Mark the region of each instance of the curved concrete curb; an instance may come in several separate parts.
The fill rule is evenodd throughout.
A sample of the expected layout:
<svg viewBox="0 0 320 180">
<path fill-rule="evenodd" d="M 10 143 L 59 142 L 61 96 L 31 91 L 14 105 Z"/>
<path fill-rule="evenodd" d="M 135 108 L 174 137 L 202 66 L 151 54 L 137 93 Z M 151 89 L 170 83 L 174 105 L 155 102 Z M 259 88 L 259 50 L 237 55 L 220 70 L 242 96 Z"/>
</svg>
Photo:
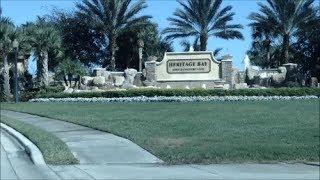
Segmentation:
<svg viewBox="0 0 320 180">
<path fill-rule="evenodd" d="M 44 160 L 43 156 L 41 152 L 36 145 L 35 145 L 28 139 L 20 133 L 14 129 L 2 123 L 1 124 L 1 128 L 16 139 L 23 145 L 27 152 L 30 156 L 31 159 L 35 165 L 46 165 L 45 161 Z"/>
</svg>

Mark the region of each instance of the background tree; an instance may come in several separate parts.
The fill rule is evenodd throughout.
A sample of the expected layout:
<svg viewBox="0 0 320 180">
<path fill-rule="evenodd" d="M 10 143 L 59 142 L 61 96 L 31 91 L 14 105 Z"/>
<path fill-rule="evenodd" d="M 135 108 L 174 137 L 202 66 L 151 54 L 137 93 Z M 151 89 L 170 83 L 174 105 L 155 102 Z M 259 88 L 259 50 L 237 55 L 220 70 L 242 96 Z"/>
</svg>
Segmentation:
<svg viewBox="0 0 320 180">
<path fill-rule="evenodd" d="M 190 43 L 190 41 L 186 40 L 186 39 L 180 42 L 180 44 L 182 47 L 184 52 L 188 52 L 190 49 L 192 45 L 194 51 L 200 51 L 200 46 L 198 42 L 199 42 L 199 38 L 197 38 L 192 42 L 194 43 Z M 218 61 L 222 60 L 222 56 L 221 58 L 220 54 L 222 50 L 222 48 L 218 48 L 213 51 L 214 58 L 215 57 Z"/>
<path fill-rule="evenodd" d="M 299 65 L 301 70 L 308 78 L 313 77 L 317 77 L 319 81 L 320 79 L 320 6 L 319 6 L 314 10 L 318 13 L 315 13 L 316 16 L 309 21 L 304 24 L 300 27 L 299 28 L 297 34 L 297 40 L 293 45 L 294 57 Z"/>
<path fill-rule="evenodd" d="M 167 39 L 181 38 L 192 37 L 199 38 L 200 42 L 200 50 L 205 51 L 207 47 L 208 37 L 215 37 L 225 39 L 243 39 L 243 35 L 239 31 L 239 29 L 242 29 L 242 25 L 238 24 L 229 24 L 233 19 L 235 13 L 231 12 L 232 6 L 221 7 L 222 0 L 177 0 L 182 7 L 182 9 L 178 9 L 173 13 L 174 17 L 168 18 L 171 27 L 166 28 L 163 32 L 167 35 Z"/>
<path fill-rule="evenodd" d="M 73 61 L 78 61 L 82 63 L 88 67 L 92 67 L 98 65 L 102 65 L 107 53 L 104 49 L 107 45 L 104 39 L 104 35 L 96 31 L 91 27 L 90 23 L 86 21 L 77 14 L 75 13 L 69 13 L 55 9 L 47 18 L 55 27 L 59 32 L 62 39 L 63 58 L 67 57 Z M 51 61 L 52 65 L 56 65 L 63 60 L 59 60 L 59 62 L 55 62 Z M 51 67 L 50 63 L 48 67 Z"/>
<path fill-rule="evenodd" d="M 2 72 L 3 84 L 1 88 L 1 93 L 3 93 L 3 99 L 7 101 L 9 101 L 10 97 L 10 81 L 8 55 L 9 57 L 9 53 L 11 53 L 13 49 L 13 42 L 16 37 L 15 32 L 15 28 L 11 20 L 5 17 L 1 16 L 0 19 L 0 44 L 1 62 L 2 66 L 1 67 Z"/>
<path fill-rule="evenodd" d="M 257 3 L 260 7 L 259 13 L 251 13 L 248 19 L 252 20 L 251 27 L 255 28 L 260 27 L 260 31 L 261 30 L 269 29 L 271 34 L 275 35 L 281 39 L 282 48 L 281 53 L 281 64 L 289 62 L 289 50 L 293 40 L 297 35 L 298 29 L 302 26 L 313 18 L 315 12 L 312 6 L 313 0 L 267 0 L 267 4 L 261 3 Z M 269 33 L 263 32 L 266 36 Z M 261 28 L 261 27 L 265 26 L 265 28 Z"/>
<path fill-rule="evenodd" d="M 37 21 L 34 23 L 28 23 L 24 26 L 28 40 L 33 49 L 34 55 L 37 60 L 37 77 L 40 86 L 48 86 L 49 84 L 48 74 L 49 72 L 49 67 L 48 65 L 50 57 L 49 54 L 51 51 L 51 54 L 55 54 L 59 53 L 61 45 L 61 39 L 59 33 L 52 25 L 45 21 L 45 19 L 43 18 L 38 17 Z"/>
<path fill-rule="evenodd" d="M 252 64 L 260 67 L 264 69 L 267 68 L 276 68 L 280 66 L 281 66 L 281 61 L 279 61 L 281 58 L 281 45 L 275 43 L 271 45 L 270 45 L 263 40 L 259 40 L 255 39 L 251 46 L 250 50 L 247 51 L 247 53 L 249 57 Z"/>
<path fill-rule="evenodd" d="M 251 56 L 256 53 L 260 57 L 255 59 L 254 58 L 253 63 L 258 63 L 254 65 L 260 65 L 264 67 L 268 67 L 268 65 L 273 66 L 271 65 L 279 62 L 272 62 L 271 59 L 271 54 L 272 40 L 277 36 L 273 34 L 274 32 L 273 28 L 274 28 L 270 22 L 260 20 L 262 21 L 254 21 L 248 25 L 251 27 L 252 33 L 252 37 L 253 41 L 252 46 L 253 50 L 251 52 Z M 250 19 L 252 15 L 248 17 Z M 260 53 L 257 51 L 261 51 Z"/>
<path fill-rule="evenodd" d="M 77 77 L 80 82 L 81 75 L 82 76 L 86 74 L 86 70 L 82 63 L 80 61 L 72 60 L 69 58 L 64 58 L 64 60 L 62 61 L 56 66 L 55 71 L 55 76 L 54 78 L 59 81 L 64 80 L 66 86 L 71 86 L 71 85 L 70 81 L 75 77 Z M 69 79 L 69 84 L 68 82 Z"/>
<path fill-rule="evenodd" d="M 116 61 L 115 56 L 117 48 L 117 43 L 116 41 L 119 36 L 124 30 L 128 30 L 143 25 L 146 19 L 150 18 L 150 16 L 137 16 L 143 9 L 147 7 L 145 0 L 139 0 L 133 4 L 133 0 L 83 0 L 83 2 L 77 5 L 79 12 L 80 16 L 84 18 L 89 20 L 94 28 L 98 31 L 102 32 L 105 37 L 105 41 L 108 46 L 109 60 L 104 60 L 103 66 L 106 67 L 110 63 L 110 70 L 116 70 Z"/>
<path fill-rule="evenodd" d="M 139 56 L 138 47 L 139 49 L 138 41 L 141 40 L 144 42 L 143 55 L 143 61 L 146 61 L 148 57 L 153 56 L 157 56 L 158 60 L 162 60 L 164 53 L 167 52 L 173 51 L 171 43 L 166 41 L 159 35 L 158 28 L 157 24 L 147 21 L 146 20 L 144 28 L 136 28 L 126 31 L 120 35 L 117 39 L 117 43 L 119 47 L 119 49 L 116 54 L 117 60 L 117 67 L 121 70 L 128 68 L 132 68 L 137 69 L 139 68 Z"/>
<path fill-rule="evenodd" d="M 182 47 L 184 52 L 188 52 L 190 50 L 191 46 L 193 47 L 194 51 L 200 51 L 201 47 L 200 49 L 199 38 L 194 38 L 196 39 L 192 42 L 194 43 L 189 43 L 191 42 L 186 39 L 184 39 L 184 40 L 180 42 L 180 44 Z"/>
<path fill-rule="evenodd" d="M 143 55 L 143 59 L 146 61 L 148 57 L 152 56 L 156 56 L 160 61 L 162 60 L 165 52 L 170 52 L 174 51 L 174 49 L 172 45 L 172 42 L 168 41 L 163 37 L 159 31 L 158 24 L 153 22 L 147 21 L 145 27 L 141 28 L 139 28 L 137 33 L 138 37 L 142 39 L 144 43 Z"/>
</svg>

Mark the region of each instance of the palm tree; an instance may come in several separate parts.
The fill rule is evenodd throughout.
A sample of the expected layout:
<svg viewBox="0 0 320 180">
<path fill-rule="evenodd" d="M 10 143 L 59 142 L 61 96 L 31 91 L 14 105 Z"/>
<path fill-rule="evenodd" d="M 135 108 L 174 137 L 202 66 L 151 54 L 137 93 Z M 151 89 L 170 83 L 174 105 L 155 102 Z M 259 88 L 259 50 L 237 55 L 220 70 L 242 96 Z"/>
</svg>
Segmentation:
<svg viewBox="0 0 320 180">
<path fill-rule="evenodd" d="M 221 52 L 223 48 L 218 48 L 214 50 L 213 53 L 213 54 L 216 59 L 216 60 L 220 61 L 223 60 L 223 57 L 220 56 Z"/>
<path fill-rule="evenodd" d="M 190 50 L 191 46 L 193 47 L 194 51 L 200 51 L 200 46 L 198 42 L 199 42 L 199 38 L 197 38 L 192 42 L 194 43 L 190 43 L 188 40 L 184 39 L 184 40 L 180 42 L 180 44 L 182 47 L 184 52 L 188 52 Z"/>
<path fill-rule="evenodd" d="M 191 46 L 194 48 L 194 51 L 200 51 L 200 46 L 198 42 L 199 40 L 199 38 L 196 38 L 193 43 L 192 45 L 188 40 L 184 40 L 180 42 L 180 44 L 182 47 L 184 52 L 188 52 L 190 50 Z M 222 48 L 218 48 L 213 51 L 213 53 L 214 57 L 219 61 L 223 60 L 222 59 L 220 56 L 220 54 L 222 50 Z"/>
<path fill-rule="evenodd" d="M 171 27 L 165 29 L 163 33 L 167 34 L 167 39 L 184 38 L 192 36 L 200 39 L 200 51 L 206 51 L 208 38 L 212 36 L 224 39 L 243 39 L 243 35 L 238 30 L 244 28 L 239 24 L 229 24 L 229 22 L 233 20 L 235 13 L 231 12 L 232 6 L 227 6 L 221 9 L 222 0 L 178 0 L 178 2 L 182 7 L 182 9 L 177 9 L 174 13 L 172 18 L 168 18 Z"/>
<path fill-rule="evenodd" d="M 49 58 L 49 51 L 56 49 L 59 49 L 61 46 L 61 38 L 58 31 L 51 25 L 45 21 L 45 19 L 38 17 L 36 23 L 29 23 L 25 25 L 24 26 L 26 33 L 29 42 L 32 47 L 34 54 L 37 60 L 37 78 L 40 86 L 48 86 L 49 84 L 48 74 L 49 72 L 48 66 Z"/>
<path fill-rule="evenodd" d="M 259 3 L 258 4 L 260 7 L 259 13 L 251 13 L 249 19 L 253 21 L 250 26 L 254 28 L 260 28 L 262 34 L 271 34 L 280 37 L 282 42 L 281 55 L 282 59 L 281 63 L 285 63 L 289 62 L 289 50 L 292 39 L 297 35 L 298 28 L 302 26 L 312 18 L 314 17 L 315 10 L 314 12 L 312 5 L 315 0 L 267 0 L 267 4 Z M 267 29 L 268 29 L 268 32 L 262 32 Z"/>
<path fill-rule="evenodd" d="M 266 44 L 266 40 L 262 40 L 256 39 L 252 44 L 250 50 L 247 51 L 247 55 L 248 54 L 252 64 L 260 67 L 265 69 L 266 68 L 276 68 L 282 65 L 279 59 L 281 59 L 281 44 L 277 43 L 274 43 L 271 45 Z"/>
<path fill-rule="evenodd" d="M 4 83 L 3 86 L 3 91 L 5 98 L 6 101 L 9 101 L 10 93 L 10 82 L 9 69 L 8 56 L 11 51 L 12 53 L 13 46 L 13 42 L 15 38 L 15 28 L 11 20 L 7 18 L 1 16 L 0 21 L 0 52 L 3 66 L 2 73 Z"/>
<path fill-rule="evenodd" d="M 275 35 L 273 34 L 272 33 L 273 26 L 268 22 L 262 21 L 258 21 L 260 22 L 253 22 L 248 25 L 251 27 L 252 31 L 253 46 L 255 46 L 257 43 L 262 48 L 266 50 L 266 61 L 269 62 L 271 57 L 271 43 L 272 38 L 275 38 Z"/>
<path fill-rule="evenodd" d="M 110 61 L 111 70 L 116 70 L 116 61 L 115 57 L 117 46 L 116 39 L 123 31 L 138 27 L 142 25 L 151 16 L 137 16 L 143 9 L 147 7 L 145 0 L 139 0 L 135 3 L 132 4 L 133 0 L 83 0 L 82 4 L 77 4 L 79 11 L 80 15 L 81 15 L 92 23 L 95 29 L 101 31 L 104 35 L 106 40 L 105 40 L 108 45 L 109 59 L 105 60 L 103 67 L 106 67 Z"/>
</svg>

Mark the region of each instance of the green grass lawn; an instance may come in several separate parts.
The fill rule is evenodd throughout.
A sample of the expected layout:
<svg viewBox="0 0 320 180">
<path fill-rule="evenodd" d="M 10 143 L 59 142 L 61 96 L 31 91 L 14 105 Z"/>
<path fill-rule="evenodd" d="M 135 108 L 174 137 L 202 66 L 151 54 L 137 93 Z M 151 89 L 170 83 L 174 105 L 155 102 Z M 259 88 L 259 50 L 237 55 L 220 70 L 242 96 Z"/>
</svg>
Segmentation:
<svg viewBox="0 0 320 180">
<path fill-rule="evenodd" d="M 233 162 L 294 162 L 319 161 L 319 100 L 296 100 L 294 101 L 227 102 L 197 103 L 115 103 L 111 104 L 95 103 L 22 103 L 17 105 L 13 104 L 3 104 L 2 108 L 26 112 L 59 119 L 91 127 L 116 134 L 130 139 L 167 162 L 175 164 L 186 163 L 210 163 Z"/>
<path fill-rule="evenodd" d="M 79 162 L 78 161 L 73 155 L 66 144 L 61 140 L 59 138 L 48 132 L 38 128 L 30 124 L 14 119 L 1 115 L 1 123 L 2 123 L 6 124 L 22 134 L 35 144 L 40 150 L 42 152 L 43 156 L 44 159 L 47 164 L 62 165 L 69 164 L 76 164 Z"/>
</svg>

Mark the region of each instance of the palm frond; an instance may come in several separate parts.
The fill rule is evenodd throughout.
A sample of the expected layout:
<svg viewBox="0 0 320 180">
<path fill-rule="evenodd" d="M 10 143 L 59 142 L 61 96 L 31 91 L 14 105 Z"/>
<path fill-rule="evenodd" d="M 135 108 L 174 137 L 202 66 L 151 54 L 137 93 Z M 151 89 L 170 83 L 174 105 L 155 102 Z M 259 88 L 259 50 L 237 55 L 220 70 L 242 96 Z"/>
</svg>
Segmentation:
<svg viewBox="0 0 320 180">
<path fill-rule="evenodd" d="M 202 44 L 201 47 L 204 50 L 207 43 L 208 35 L 226 39 L 243 39 L 242 33 L 237 30 L 243 27 L 239 24 L 231 24 L 235 13 L 231 12 L 232 8 L 231 6 L 222 7 L 222 0 L 178 0 L 179 5 L 180 3 L 180 8 L 177 8 L 173 14 L 173 17 L 167 18 L 170 23 L 170 27 L 164 29 L 162 33 L 166 35 L 168 39 L 183 38 L 192 36 L 199 39 Z M 222 30 L 226 32 L 224 35 L 221 32 Z M 218 37 L 215 33 L 220 32 Z"/>
</svg>

